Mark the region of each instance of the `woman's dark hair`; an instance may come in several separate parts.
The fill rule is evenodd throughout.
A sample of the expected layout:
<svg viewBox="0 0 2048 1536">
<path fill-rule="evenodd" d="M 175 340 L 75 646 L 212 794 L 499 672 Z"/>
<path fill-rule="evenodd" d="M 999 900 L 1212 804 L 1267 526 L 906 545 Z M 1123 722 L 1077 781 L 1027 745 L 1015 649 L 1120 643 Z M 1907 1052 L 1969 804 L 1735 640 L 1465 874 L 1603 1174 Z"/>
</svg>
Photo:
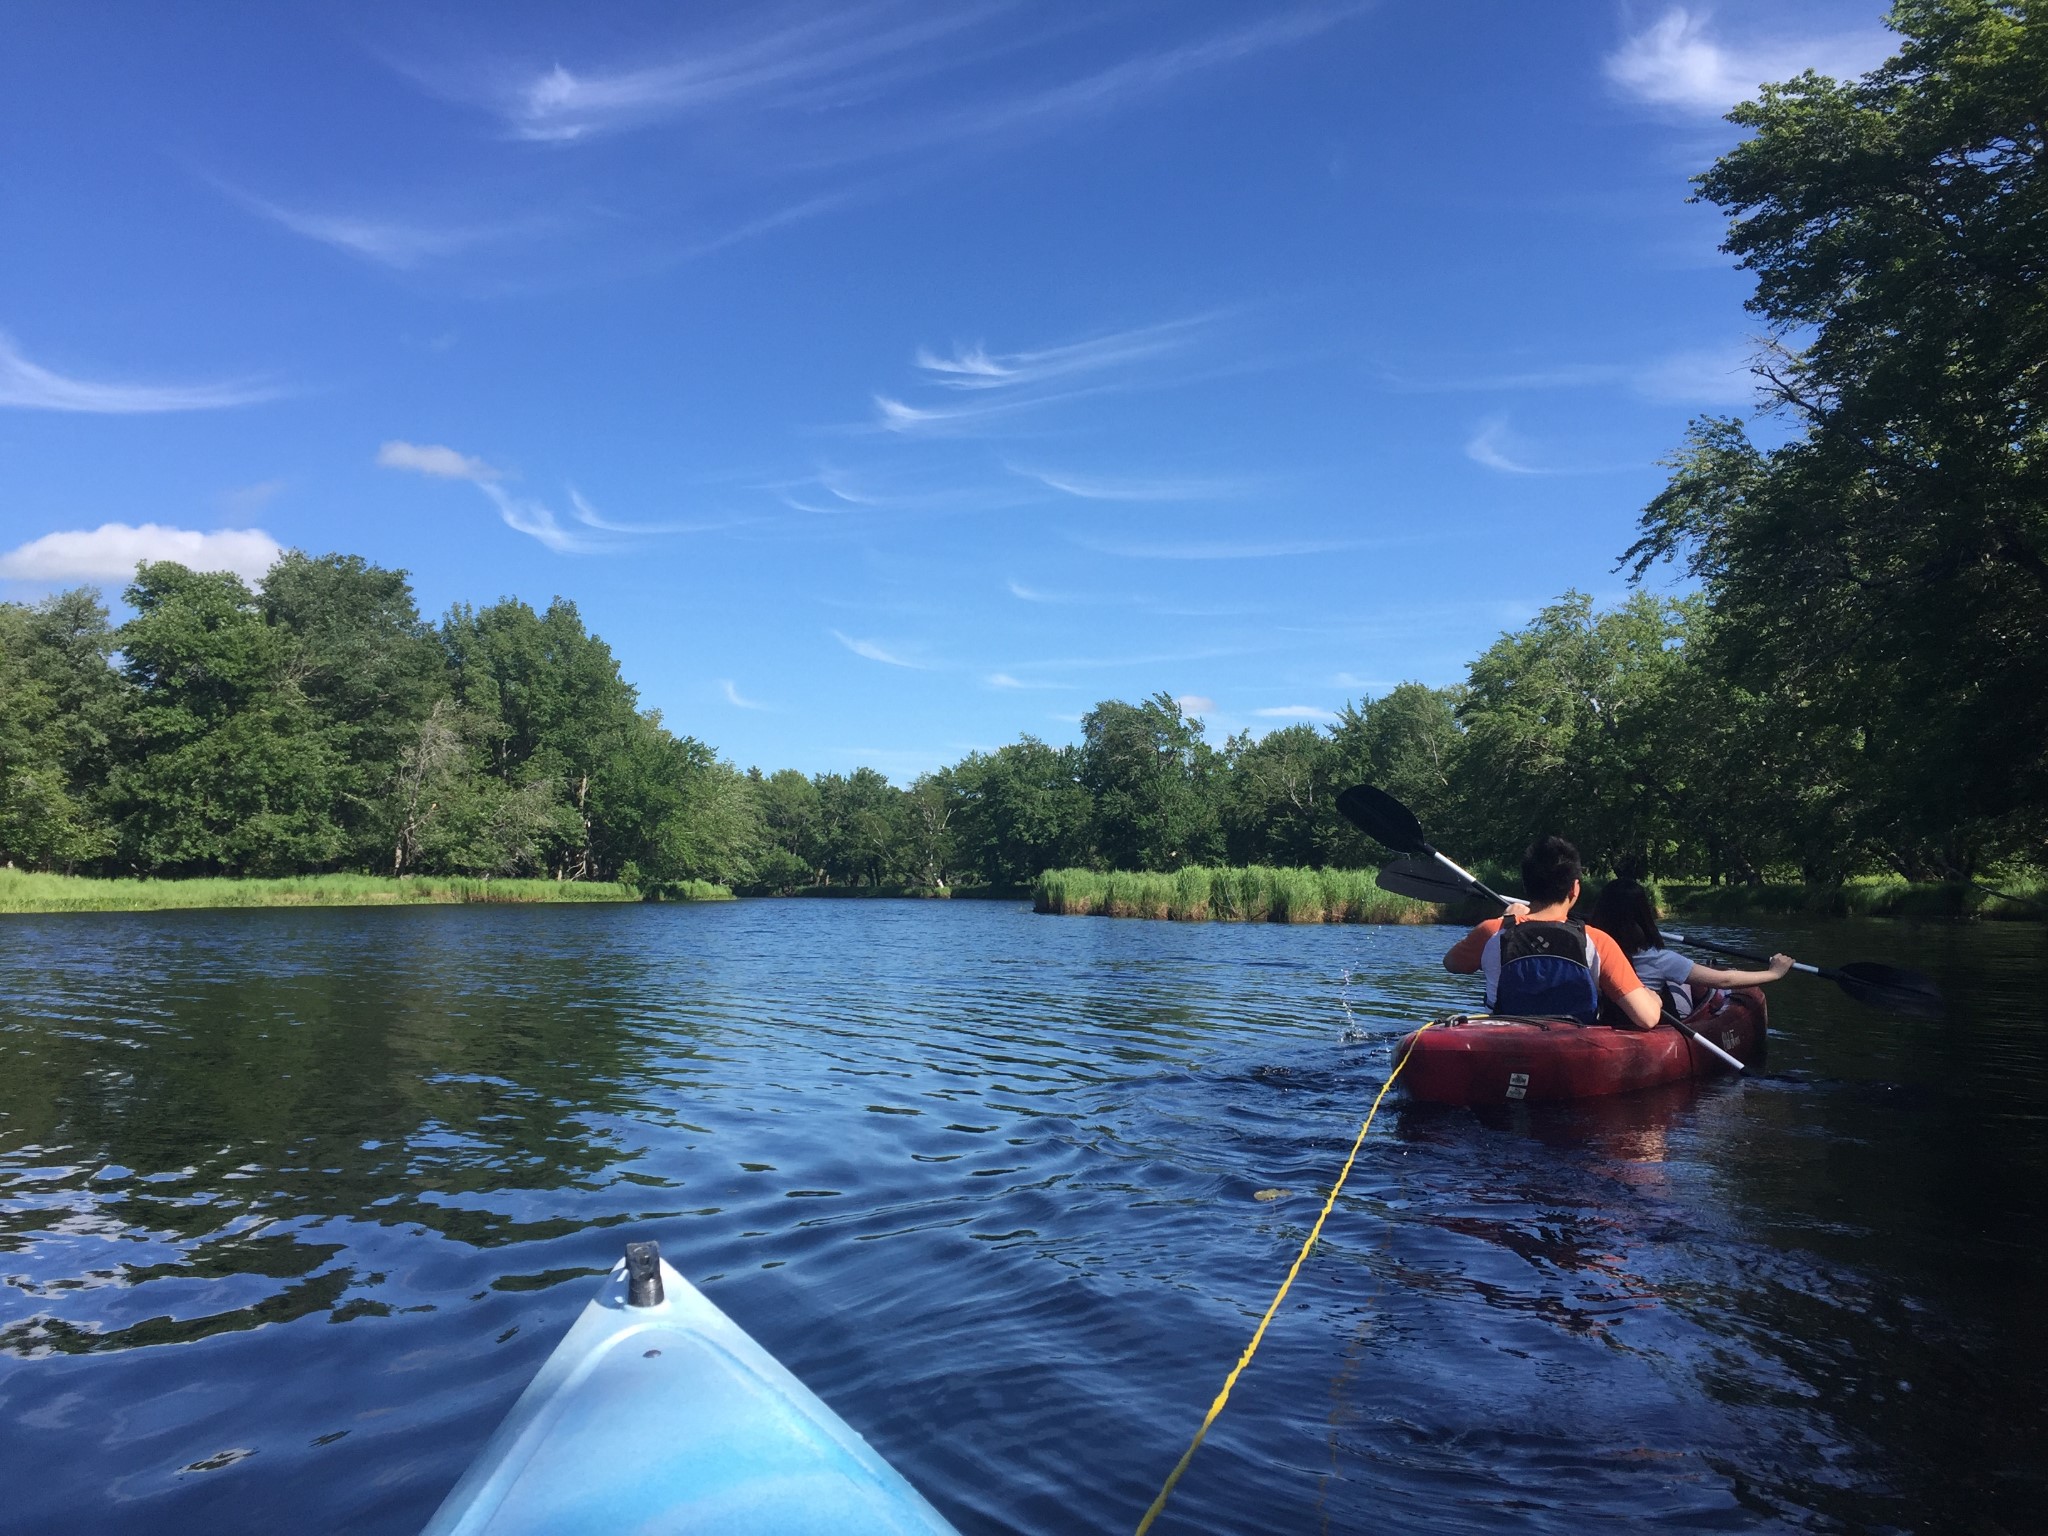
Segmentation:
<svg viewBox="0 0 2048 1536">
<path fill-rule="evenodd" d="M 1654 907 L 1647 890 L 1635 880 L 1616 879 L 1604 887 L 1594 902 L 1587 923 L 1608 933 L 1626 956 L 1664 947 Z"/>
<path fill-rule="evenodd" d="M 1539 839 L 1530 845 L 1525 854 L 1522 865 L 1524 892 L 1531 905 L 1541 907 L 1570 899 L 1573 884 L 1581 878 L 1581 861 L 1575 846 L 1560 836 L 1551 835 Z"/>
</svg>

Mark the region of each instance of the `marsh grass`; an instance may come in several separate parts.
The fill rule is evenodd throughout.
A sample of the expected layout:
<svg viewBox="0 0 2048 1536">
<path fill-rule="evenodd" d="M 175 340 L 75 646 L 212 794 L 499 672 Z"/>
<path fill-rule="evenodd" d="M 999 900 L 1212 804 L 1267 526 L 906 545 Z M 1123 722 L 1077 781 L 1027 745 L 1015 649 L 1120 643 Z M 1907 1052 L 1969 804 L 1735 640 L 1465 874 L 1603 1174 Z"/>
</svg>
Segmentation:
<svg viewBox="0 0 2048 1536">
<path fill-rule="evenodd" d="M 1190 866 L 1171 873 L 1058 869 L 1041 874 L 1033 889 L 1034 911 L 1063 915 L 1098 915 L 1176 920 L 1305 923 L 1428 923 L 1442 920 L 1442 908 L 1385 892 L 1375 885 L 1373 870 Z"/>
<path fill-rule="evenodd" d="M 331 874 L 265 879 L 209 878 L 154 880 L 101 879 L 0 869 L 0 913 L 168 910 L 166 909 L 488 903 L 576 903 L 637 901 L 644 894 L 633 886 L 611 883 L 445 877 L 388 878 L 356 874 Z M 728 899 L 725 888 L 694 881 L 663 887 L 659 894 L 663 900 Z"/>
</svg>

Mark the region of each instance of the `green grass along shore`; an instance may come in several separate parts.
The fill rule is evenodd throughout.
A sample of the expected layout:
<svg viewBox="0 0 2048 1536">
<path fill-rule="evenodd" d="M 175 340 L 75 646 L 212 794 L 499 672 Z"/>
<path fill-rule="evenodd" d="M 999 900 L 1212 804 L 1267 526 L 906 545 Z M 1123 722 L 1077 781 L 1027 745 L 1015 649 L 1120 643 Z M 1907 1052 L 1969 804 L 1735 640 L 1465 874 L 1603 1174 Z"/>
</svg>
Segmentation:
<svg viewBox="0 0 2048 1536">
<path fill-rule="evenodd" d="M 1438 906 L 1380 891 L 1371 870 L 1193 866 L 1171 873 L 1058 869 L 1041 874 L 1033 889 L 1033 908 L 1040 913 L 1205 921 L 1332 923 L 1419 923 L 1478 920 L 1493 910 L 1479 903 Z M 2002 881 L 1997 890 L 1957 883 L 1927 884 L 1864 877 L 1834 888 L 1794 884 L 1711 886 L 1669 882 L 1651 886 L 1661 909 L 1675 916 L 1734 920 L 1775 915 L 2039 919 L 2048 915 L 2048 878 Z M 1482 870 L 1479 875 L 1497 889 L 1511 889 L 1515 882 L 1498 871 Z"/>
<path fill-rule="evenodd" d="M 1058 869 L 1042 873 L 1033 890 L 1033 909 L 1042 913 L 1167 919 L 1311 923 L 1427 923 L 1440 920 L 1441 907 L 1384 892 L 1375 884 L 1373 870 L 1190 866 L 1170 873 Z"/>
<path fill-rule="evenodd" d="M 656 894 L 663 900 L 725 900 L 732 896 L 725 887 L 694 881 L 663 887 L 656 893 L 617 883 L 425 876 L 393 878 L 354 874 L 327 874 L 276 878 L 104 879 L 31 872 L 0 868 L 0 913 L 30 913 L 306 906 L 362 906 L 489 903 L 511 904 L 631 902 Z"/>
</svg>

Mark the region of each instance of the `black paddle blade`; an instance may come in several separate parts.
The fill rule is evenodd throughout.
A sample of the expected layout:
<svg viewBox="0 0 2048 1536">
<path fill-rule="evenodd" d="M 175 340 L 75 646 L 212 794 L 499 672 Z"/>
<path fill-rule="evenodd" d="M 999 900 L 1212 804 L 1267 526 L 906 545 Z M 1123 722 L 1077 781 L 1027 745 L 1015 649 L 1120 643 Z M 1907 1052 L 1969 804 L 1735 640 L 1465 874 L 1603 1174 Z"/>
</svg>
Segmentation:
<svg viewBox="0 0 2048 1536">
<path fill-rule="evenodd" d="M 1868 1005 L 1910 1015 L 1932 1018 L 1941 1016 L 1945 1009 L 1944 1000 L 1932 979 L 1920 973 L 1873 962 L 1855 962 L 1828 971 L 1829 976 L 1851 997 Z"/>
<path fill-rule="evenodd" d="M 1431 859 L 1407 858 L 1393 862 L 1378 872 L 1375 882 L 1379 887 L 1392 893 L 1419 900 L 1442 904 L 1459 902 L 1470 898 L 1477 893 Z"/>
<path fill-rule="evenodd" d="M 1351 823 L 1376 841 L 1398 852 L 1414 854 L 1426 854 L 1431 850 L 1419 823 L 1410 810 L 1385 792 L 1369 784 L 1356 784 L 1340 792 L 1336 799 L 1337 808 Z"/>
</svg>

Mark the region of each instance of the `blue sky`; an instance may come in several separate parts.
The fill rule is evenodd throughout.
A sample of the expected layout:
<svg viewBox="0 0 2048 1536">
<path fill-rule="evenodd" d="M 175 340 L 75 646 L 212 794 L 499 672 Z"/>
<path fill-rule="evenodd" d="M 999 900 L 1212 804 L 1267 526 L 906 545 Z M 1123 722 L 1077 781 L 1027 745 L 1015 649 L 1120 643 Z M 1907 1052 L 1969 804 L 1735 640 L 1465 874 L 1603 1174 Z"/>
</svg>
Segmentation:
<svg viewBox="0 0 2048 1536">
<path fill-rule="evenodd" d="M 115 593 L 140 556 L 258 573 L 278 547 L 351 552 L 410 571 L 422 606 L 566 595 L 614 648 L 646 704 L 742 765 L 913 774 L 1028 733 L 1068 741 L 1095 700 L 1171 691 L 1222 735 L 1315 719 L 1406 679 L 1452 682 L 1473 654 L 1569 586 L 1617 597 L 1614 562 L 1691 415 L 1745 409 L 1754 325 L 1712 209 L 1687 205 L 1687 179 L 1734 139 L 1719 114 L 1762 79 L 1869 68 L 1888 51 L 1877 4 L 1577 5 L 914 4 L 10 8 L 1 95 L 0 594 L 22 599 L 88 581 Z"/>
</svg>

